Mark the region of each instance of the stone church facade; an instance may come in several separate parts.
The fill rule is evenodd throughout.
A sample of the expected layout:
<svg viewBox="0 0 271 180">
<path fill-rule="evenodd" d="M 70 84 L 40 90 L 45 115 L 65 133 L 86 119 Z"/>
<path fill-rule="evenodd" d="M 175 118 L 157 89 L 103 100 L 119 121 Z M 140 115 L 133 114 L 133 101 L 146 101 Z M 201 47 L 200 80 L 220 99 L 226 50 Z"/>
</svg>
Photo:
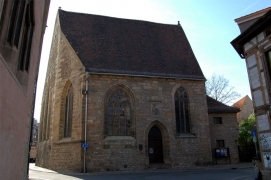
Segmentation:
<svg viewBox="0 0 271 180">
<path fill-rule="evenodd" d="M 180 25 L 168 25 L 142 21 L 121 19 L 94 15 L 68 12 L 59 9 L 56 20 L 43 97 L 40 124 L 39 145 L 36 165 L 59 171 L 82 172 L 128 170 L 149 168 L 156 165 L 175 168 L 216 163 L 227 163 L 228 158 L 216 160 L 214 156 L 214 148 L 218 146 L 216 142 L 223 139 L 223 145 L 218 147 L 229 147 L 231 154 L 229 160 L 233 163 L 238 162 L 237 144 L 238 134 L 236 114 L 239 110 L 228 106 L 211 99 L 207 102 L 205 90 L 205 78 L 202 72 L 185 35 Z M 222 129 L 232 129 L 231 135 L 221 135 L 218 131 Z M 213 125 L 213 117 L 220 117 L 223 122 Z M 209 101 L 211 106 L 206 106 Z M 214 115 L 209 117 L 208 113 Z"/>
</svg>

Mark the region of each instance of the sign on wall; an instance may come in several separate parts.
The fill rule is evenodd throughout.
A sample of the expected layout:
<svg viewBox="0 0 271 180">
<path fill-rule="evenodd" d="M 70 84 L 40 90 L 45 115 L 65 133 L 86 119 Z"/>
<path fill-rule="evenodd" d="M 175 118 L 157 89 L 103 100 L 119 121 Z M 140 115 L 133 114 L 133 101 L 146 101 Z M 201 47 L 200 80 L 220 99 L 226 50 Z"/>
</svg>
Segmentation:
<svg viewBox="0 0 271 180">
<path fill-rule="evenodd" d="M 229 148 L 215 148 L 215 156 L 216 158 L 229 157 Z"/>
</svg>

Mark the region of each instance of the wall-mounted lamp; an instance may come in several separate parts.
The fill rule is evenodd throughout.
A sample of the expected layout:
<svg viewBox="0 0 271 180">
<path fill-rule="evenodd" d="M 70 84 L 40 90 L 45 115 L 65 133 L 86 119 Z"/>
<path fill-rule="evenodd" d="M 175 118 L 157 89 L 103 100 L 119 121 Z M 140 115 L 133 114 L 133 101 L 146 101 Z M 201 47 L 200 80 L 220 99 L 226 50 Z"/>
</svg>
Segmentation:
<svg viewBox="0 0 271 180">
<path fill-rule="evenodd" d="M 84 90 L 82 90 L 82 94 L 86 95 L 87 93 L 88 95 L 88 91 Z"/>
</svg>

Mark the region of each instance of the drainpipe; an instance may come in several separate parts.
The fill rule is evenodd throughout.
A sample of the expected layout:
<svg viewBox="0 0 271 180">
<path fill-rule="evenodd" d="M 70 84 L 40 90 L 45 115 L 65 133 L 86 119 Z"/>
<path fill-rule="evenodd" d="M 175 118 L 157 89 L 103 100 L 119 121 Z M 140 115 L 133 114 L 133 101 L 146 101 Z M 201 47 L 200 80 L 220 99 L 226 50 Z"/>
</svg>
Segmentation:
<svg viewBox="0 0 271 180">
<path fill-rule="evenodd" d="M 84 145 L 84 173 L 86 173 L 86 155 L 87 145 L 86 147 L 87 141 L 87 120 L 88 104 L 88 80 L 89 72 L 86 72 L 86 87 L 84 92 L 85 96 L 85 128 L 84 132 L 85 130 Z"/>
</svg>

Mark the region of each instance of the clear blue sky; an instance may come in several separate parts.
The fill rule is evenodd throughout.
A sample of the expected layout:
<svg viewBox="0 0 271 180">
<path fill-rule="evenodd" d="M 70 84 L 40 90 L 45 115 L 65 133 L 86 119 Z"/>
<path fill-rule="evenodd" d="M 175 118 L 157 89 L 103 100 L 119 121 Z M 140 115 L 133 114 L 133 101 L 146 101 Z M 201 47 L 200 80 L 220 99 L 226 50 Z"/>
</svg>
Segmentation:
<svg viewBox="0 0 271 180">
<path fill-rule="evenodd" d="M 184 30 L 196 57 L 206 78 L 210 77 L 213 74 L 222 75 L 230 81 L 230 85 L 235 87 L 235 90 L 243 96 L 247 95 L 251 96 L 246 68 L 245 60 L 241 59 L 230 43 L 235 38 L 240 34 L 238 26 L 233 20 L 237 18 L 271 6 L 271 0 L 51 0 L 50 8 L 44 40 L 43 45 L 40 67 L 36 99 L 35 112 L 34 116 L 39 122 L 42 96 L 48 61 L 50 50 L 52 35 L 58 6 L 67 11 L 82 12 L 92 14 L 96 14 L 114 17 L 143 20 L 167 24 L 175 24 L 179 21 Z"/>
</svg>

